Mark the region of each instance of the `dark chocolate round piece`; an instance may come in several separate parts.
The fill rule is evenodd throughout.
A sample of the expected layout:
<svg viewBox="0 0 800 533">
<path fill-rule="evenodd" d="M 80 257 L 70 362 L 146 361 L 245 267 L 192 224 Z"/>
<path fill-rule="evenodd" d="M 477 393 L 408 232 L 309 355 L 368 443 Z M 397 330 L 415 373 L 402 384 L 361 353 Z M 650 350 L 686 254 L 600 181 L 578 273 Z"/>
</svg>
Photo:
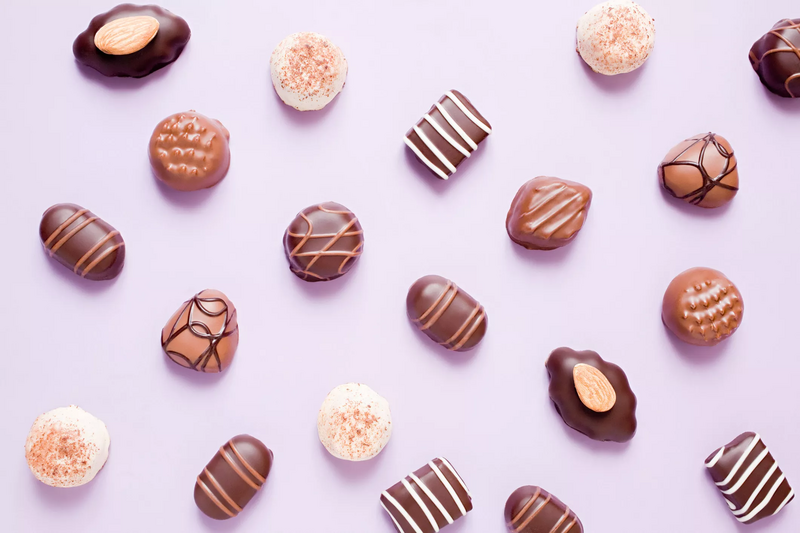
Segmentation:
<svg viewBox="0 0 800 533">
<path fill-rule="evenodd" d="M 552 250 L 569 244 L 583 227 L 591 202 L 592 194 L 589 188 L 579 183 L 552 177 L 536 177 L 523 185 L 518 191 L 507 214 L 506 227 L 509 237 L 517 244 L 531 250 Z"/>
<path fill-rule="evenodd" d="M 721 272 L 709 268 L 697 267 L 685 271 L 674 278 L 665 292 L 662 303 L 662 319 L 667 328 L 682 341 L 699 346 L 712 346 L 727 338 L 734 333 L 741 323 L 744 309 L 742 296 L 735 285 Z"/>
<path fill-rule="evenodd" d="M 730 143 L 724 137 L 711 133 L 696 135 L 676 145 L 665 157 L 658 169 L 659 178 L 666 191 L 674 197 L 704 208 L 717 208 L 732 200 L 738 191 L 739 179 L 737 161 Z"/>
<path fill-rule="evenodd" d="M 284 249 L 292 272 L 300 278 L 307 282 L 328 281 L 341 277 L 351 269 L 363 251 L 364 241 L 363 230 L 355 214 L 342 205 L 332 202 L 326 202 L 306 208 L 300 212 L 288 227 L 284 236 Z"/>
<path fill-rule="evenodd" d="M 784 19 L 775 24 L 772 29 L 753 44 L 749 54 L 749 59 L 753 68 L 758 75 L 763 85 L 773 93 L 782 97 L 791 98 L 800 97 L 800 19 Z"/>
<path fill-rule="evenodd" d="M 583 526 L 576 514 L 569 507 L 547 491 L 537 486 L 523 486 L 514 491 L 508 499 L 505 506 L 504 513 L 507 530 L 511 533 L 583 533 Z"/>
<path fill-rule="evenodd" d="M 557 410 L 567 425 L 595 440 L 606 441 L 626 442 L 634 436 L 637 425 L 635 413 L 637 401 L 625 374 L 619 366 L 605 361 L 594 351 L 577 351 L 564 347 L 553 350 L 545 364 L 550 377 L 549 394 Z M 584 405 L 576 387 L 582 385 L 577 383 L 574 377 L 574 368 L 581 364 L 589 365 L 600 371 L 612 386 L 616 395 L 616 400 L 612 408 L 605 412 L 597 412 Z"/>
<path fill-rule="evenodd" d="M 220 122 L 193 111 L 188 111 L 172 115 L 161 121 L 154 130 L 149 143 L 149 157 L 152 169 L 156 177 L 171 188 L 181 191 L 193 191 L 212 187 L 225 177 L 230 165 L 229 132 Z"/>
<path fill-rule="evenodd" d="M 128 77 L 141 78 L 175 61 L 180 55 L 192 34 L 185 20 L 156 5 L 139 6 L 132 4 L 121 4 L 109 11 L 94 17 L 85 31 L 78 35 L 73 44 L 73 52 L 77 61 L 96 70 L 107 77 Z M 104 53 L 95 45 L 95 35 L 109 22 L 128 17 L 152 17 L 158 21 L 158 30 L 154 37 L 142 48 L 135 52 L 122 55 L 115 55 Z"/>
</svg>

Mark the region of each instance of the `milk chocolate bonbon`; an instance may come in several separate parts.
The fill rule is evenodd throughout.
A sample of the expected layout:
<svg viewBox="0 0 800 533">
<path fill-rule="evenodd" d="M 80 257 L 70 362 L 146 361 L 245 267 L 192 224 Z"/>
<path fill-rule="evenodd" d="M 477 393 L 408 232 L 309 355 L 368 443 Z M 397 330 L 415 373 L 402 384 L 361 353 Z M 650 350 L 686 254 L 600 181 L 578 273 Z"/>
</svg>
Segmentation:
<svg viewBox="0 0 800 533">
<path fill-rule="evenodd" d="M 749 54 L 750 63 L 765 87 L 773 93 L 779 96 L 789 98 L 800 98 L 800 18 L 798 19 L 784 19 L 775 24 L 772 29 L 753 44 Z"/>
<path fill-rule="evenodd" d="M 506 502 L 504 513 L 508 533 L 583 533 L 583 526 L 576 514 L 564 503 L 547 491 L 537 486 L 523 486 L 514 491 Z"/>
</svg>

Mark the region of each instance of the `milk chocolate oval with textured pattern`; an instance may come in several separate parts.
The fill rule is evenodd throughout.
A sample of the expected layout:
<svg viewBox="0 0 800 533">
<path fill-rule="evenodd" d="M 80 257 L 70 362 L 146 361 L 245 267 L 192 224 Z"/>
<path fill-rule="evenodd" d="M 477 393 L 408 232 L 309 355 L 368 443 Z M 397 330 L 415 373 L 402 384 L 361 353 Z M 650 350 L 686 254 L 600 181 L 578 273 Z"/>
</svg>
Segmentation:
<svg viewBox="0 0 800 533">
<path fill-rule="evenodd" d="M 197 478 L 194 493 L 194 499 L 199 509 L 212 519 L 223 520 L 237 516 L 264 484 L 272 466 L 273 454 L 261 441 L 249 435 L 238 435 L 231 439 L 221 447 Z"/>
<path fill-rule="evenodd" d="M 488 318 L 483 306 L 467 293 L 450 280 L 437 275 L 428 275 L 417 280 L 408 291 L 407 300 L 407 314 L 414 325 L 434 341 L 450 350 L 457 351 L 466 351 L 475 347 L 485 335 Z"/>
<path fill-rule="evenodd" d="M 504 513 L 508 533 L 583 533 L 583 525 L 575 513 L 555 496 L 538 486 L 523 486 L 514 491 L 508 499 L 505 506 Z"/>
<path fill-rule="evenodd" d="M 40 238 L 48 255 L 81 277 L 91 280 L 106 280 L 114 278 L 121 272 L 125 257 L 125 243 L 119 231 L 87 209 L 74 204 L 65 203 L 52 206 L 43 215 L 40 225 Z"/>
</svg>

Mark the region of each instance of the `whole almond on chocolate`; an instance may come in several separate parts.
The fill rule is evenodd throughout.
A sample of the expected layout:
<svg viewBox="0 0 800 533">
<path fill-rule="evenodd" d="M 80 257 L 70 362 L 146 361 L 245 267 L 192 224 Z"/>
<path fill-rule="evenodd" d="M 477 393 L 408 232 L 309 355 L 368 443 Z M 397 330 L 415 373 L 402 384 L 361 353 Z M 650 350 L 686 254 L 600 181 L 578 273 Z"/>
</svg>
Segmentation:
<svg viewBox="0 0 800 533">
<path fill-rule="evenodd" d="M 606 377 L 601 371 L 594 367 L 586 364 L 580 363 L 573 368 L 573 377 L 576 390 L 581 401 L 585 406 L 595 412 L 602 413 L 611 410 L 616 402 L 616 394 L 614 388 Z"/>
<path fill-rule="evenodd" d="M 158 32 L 160 24 L 156 18 L 149 16 L 134 16 L 119 18 L 107 23 L 96 32 L 94 39 L 95 46 L 105 54 L 119 56 L 132 54 L 141 50 L 151 42 Z"/>
</svg>

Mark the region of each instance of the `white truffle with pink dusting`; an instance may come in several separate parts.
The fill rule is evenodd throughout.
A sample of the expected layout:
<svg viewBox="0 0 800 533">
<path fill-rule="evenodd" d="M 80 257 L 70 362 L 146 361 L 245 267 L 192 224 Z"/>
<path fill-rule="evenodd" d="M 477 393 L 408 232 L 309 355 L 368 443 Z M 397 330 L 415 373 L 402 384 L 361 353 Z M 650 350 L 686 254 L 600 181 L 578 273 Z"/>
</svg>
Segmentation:
<svg viewBox="0 0 800 533">
<path fill-rule="evenodd" d="M 586 63 L 596 72 L 606 75 L 616 75 L 630 72 L 640 67 L 649 57 L 654 47 L 655 37 L 655 26 L 653 18 L 640 6 L 631 0 L 609 0 L 594 7 L 579 19 L 577 27 L 577 51 Z"/>
<path fill-rule="evenodd" d="M 276 92 L 284 103 L 301 111 L 320 110 L 332 101 L 344 87 L 348 68 L 347 62 L 341 49 L 324 36 L 313 32 L 303 32 L 290 35 L 280 42 L 271 54 L 270 65 L 272 81 Z"/>
<path fill-rule="evenodd" d="M 389 441 L 392 433 L 392 421 L 388 401 L 366 385 L 358 383 L 348 383 L 334 388 L 325 399 L 320 409 L 317 422 L 319 438 L 324 447 L 336 458 L 352 461 L 362 461 L 370 459 L 378 455 Z"/>
</svg>

